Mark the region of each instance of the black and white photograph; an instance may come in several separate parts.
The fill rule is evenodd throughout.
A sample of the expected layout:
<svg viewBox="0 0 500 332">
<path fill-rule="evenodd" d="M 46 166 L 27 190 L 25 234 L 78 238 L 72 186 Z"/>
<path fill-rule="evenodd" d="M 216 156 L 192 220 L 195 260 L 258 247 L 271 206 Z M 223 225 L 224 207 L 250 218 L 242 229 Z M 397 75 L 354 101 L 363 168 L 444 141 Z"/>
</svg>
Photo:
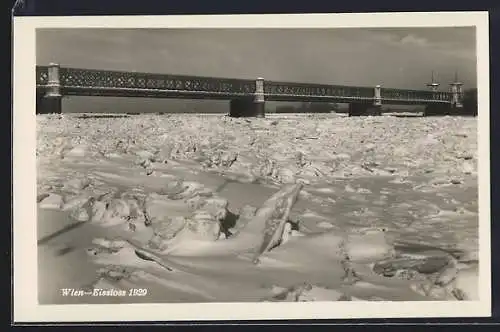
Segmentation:
<svg viewBox="0 0 500 332">
<path fill-rule="evenodd" d="M 490 303 L 489 220 L 488 54 L 487 13 L 388 14 L 374 15 L 299 15 L 286 24 L 288 15 L 261 15 L 191 21 L 158 17 L 126 20 L 99 18 L 22 18 L 15 44 L 27 30 L 23 48 L 17 45 L 14 115 L 14 144 L 21 144 L 13 162 L 26 168 L 14 177 L 14 207 L 19 221 L 14 250 L 19 278 L 16 287 L 34 303 L 18 307 L 42 311 L 57 307 L 80 312 L 89 309 L 102 318 L 132 319 L 128 305 L 202 305 L 198 307 L 184 306 L 182 314 L 156 309 L 156 320 L 205 318 L 211 312 L 228 320 L 239 305 L 254 305 L 251 320 L 262 314 L 267 318 L 281 309 L 288 318 L 316 315 L 323 318 L 384 317 L 413 316 L 422 316 L 463 314 L 475 316 L 488 313 Z M 294 302 L 313 302 L 317 309 L 304 309 Z"/>
</svg>

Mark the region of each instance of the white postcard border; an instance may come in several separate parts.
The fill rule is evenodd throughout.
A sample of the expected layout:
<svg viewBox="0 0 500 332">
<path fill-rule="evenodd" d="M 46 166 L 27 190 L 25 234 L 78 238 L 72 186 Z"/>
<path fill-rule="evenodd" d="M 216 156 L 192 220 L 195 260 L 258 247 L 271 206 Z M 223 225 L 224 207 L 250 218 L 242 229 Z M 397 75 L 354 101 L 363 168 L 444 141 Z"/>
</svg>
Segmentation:
<svg viewBox="0 0 500 332">
<path fill-rule="evenodd" d="M 129 321 L 254 320 L 275 319 L 377 318 L 442 317 L 468 317 L 489 316 L 491 312 L 490 221 L 489 116 L 489 49 L 488 12 L 426 12 L 422 13 L 392 13 L 261 15 L 159 16 L 24 17 L 15 17 L 13 26 L 14 48 L 13 111 L 13 198 L 14 322 Z M 477 35 L 478 133 L 479 162 L 478 167 L 479 186 L 480 290 L 480 301 L 446 302 L 317 302 L 291 303 L 221 303 L 193 304 L 120 304 L 119 309 L 114 305 L 37 305 L 36 182 L 36 155 L 35 81 L 34 76 L 36 48 L 35 31 L 39 28 L 330 28 L 391 27 L 446 27 L 450 26 L 475 26 Z"/>
</svg>

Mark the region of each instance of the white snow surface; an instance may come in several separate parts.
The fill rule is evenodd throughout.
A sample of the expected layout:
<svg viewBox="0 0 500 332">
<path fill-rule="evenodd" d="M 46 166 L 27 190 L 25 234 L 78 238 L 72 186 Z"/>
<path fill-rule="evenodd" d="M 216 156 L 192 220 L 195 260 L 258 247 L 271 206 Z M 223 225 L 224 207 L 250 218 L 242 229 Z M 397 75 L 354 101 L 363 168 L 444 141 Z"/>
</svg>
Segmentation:
<svg viewBox="0 0 500 332">
<path fill-rule="evenodd" d="M 477 165 L 477 119 L 462 117 L 345 117 L 332 114 L 290 116 L 271 114 L 263 119 L 230 118 L 224 115 L 148 114 L 125 117 L 100 117 L 95 114 L 37 115 L 39 295 L 40 303 L 207 302 L 304 301 L 364 301 L 471 300 L 477 297 L 478 206 Z M 110 288 L 128 290 L 132 288 L 147 289 L 146 296 L 108 297 L 62 297 L 59 288 L 80 289 Z"/>
</svg>

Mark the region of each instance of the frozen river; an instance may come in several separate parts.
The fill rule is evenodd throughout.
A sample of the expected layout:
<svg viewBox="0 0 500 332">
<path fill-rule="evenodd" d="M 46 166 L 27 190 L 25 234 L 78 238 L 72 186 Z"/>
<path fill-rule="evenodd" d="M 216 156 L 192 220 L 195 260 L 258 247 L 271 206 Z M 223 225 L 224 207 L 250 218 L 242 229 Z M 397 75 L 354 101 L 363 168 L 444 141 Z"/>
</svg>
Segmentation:
<svg viewBox="0 0 500 332">
<path fill-rule="evenodd" d="M 301 115 L 270 114 L 264 119 L 235 119 L 220 115 L 139 115 L 127 117 L 107 117 L 77 114 L 37 115 L 37 159 L 39 267 L 39 301 L 44 303 L 198 302 L 386 300 L 476 299 L 477 295 L 478 236 L 477 119 L 462 117 L 347 117 L 333 114 Z M 84 290 L 88 295 L 97 289 L 127 292 L 134 288 L 148 294 L 133 296 L 62 296 L 60 288 Z M 267 240 L 272 246 L 262 247 Z"/>
</svg>

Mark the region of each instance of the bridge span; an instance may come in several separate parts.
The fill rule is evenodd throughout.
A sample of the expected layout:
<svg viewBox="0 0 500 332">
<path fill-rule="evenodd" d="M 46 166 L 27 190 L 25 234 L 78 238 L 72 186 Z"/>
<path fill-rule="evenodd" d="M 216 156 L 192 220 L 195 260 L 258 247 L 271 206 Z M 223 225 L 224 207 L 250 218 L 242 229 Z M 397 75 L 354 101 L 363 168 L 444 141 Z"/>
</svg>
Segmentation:
<svg viewBox="0 0 500 332">
<path fill-rule="evenodd" d="M 62 113 L 62 97 L 67 96 L 101 96 L 124 97 L 207 99 L 221 99 L 230 101 L 230 115 L 235 117 L 248 116 L 265 117 L 264 105 L 266 101 L 331 102 L 349 104 L 349 116 L 380 115 L 382 104 L 399 105 L 426 105 L 425 115 L 464 114 L 463 98 L 462 83 L 456 82 L 451 84 L 451 90 L 447 92 L 432 90 L 413 90 L 386 88 L 379 85 L 372 87 L 363 87 L 269 81 L 259 77 L 254 80 L 147 73 L 73 68 L 61 67 L 57 63 L 47 66 L 36 66 L 36 77 L 37 113 Z"/>
</svg>

